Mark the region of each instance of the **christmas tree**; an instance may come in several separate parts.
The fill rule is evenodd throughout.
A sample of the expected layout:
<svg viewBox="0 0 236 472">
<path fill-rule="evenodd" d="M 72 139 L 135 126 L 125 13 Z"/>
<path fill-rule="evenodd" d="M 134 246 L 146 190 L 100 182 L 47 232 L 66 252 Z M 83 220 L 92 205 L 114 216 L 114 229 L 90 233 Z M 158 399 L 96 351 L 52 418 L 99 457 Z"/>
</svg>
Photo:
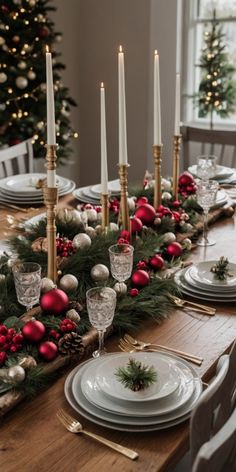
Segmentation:
<svg viewBox="0 0 236 472">
<path fill-rule="evenodd" d="M 53 61 L 54 90 L 55 94 L 55 114 L 58 149 L 57 154 L 58 158 L 62 163 L 71 151 L 69 141 L 72 136 L 77 137 L 70 124 L 70 107 L 77 105 L 69 95 L 69 90 L 62 84 L 61 72 L 65 67 L 58 59 L 60 54 L 55 51 L 54 46 L 56 42 L 61 40 L 61 33 L 55 31 L 55 25 L 48 15 L 55 8 L 50 5 L 51 0 L 1 0 L 0 11 L 0 147 L 13 145 L 27 139 L 31 138 L 34 145 L 34 157 L 45 157 L 46 129 L 46 77 L 45 52 L 47 44 L 52 53 Z"/>
<path fill-rule="evenodd" d="M 225 35 L 222 31 L 222 26 L 217 23 L 215 12 L 213 12 L 213 18 L 210 31 L 204 31 L 204 45 L 202 49 L 199 67 L 201 67 L 201 79 L 198 92 L 194 97 L 199 109 L 199 117 L 205 117 L 210 115 L 210 127 L 213 128 L 213 114 L 214 112 L 222 118 L 226 118 L 234 111 L 236 102 L 236 83 L 232 78 L 236 68 L 228 62 L 228 56 L 224 42 Z"/>
</svg>

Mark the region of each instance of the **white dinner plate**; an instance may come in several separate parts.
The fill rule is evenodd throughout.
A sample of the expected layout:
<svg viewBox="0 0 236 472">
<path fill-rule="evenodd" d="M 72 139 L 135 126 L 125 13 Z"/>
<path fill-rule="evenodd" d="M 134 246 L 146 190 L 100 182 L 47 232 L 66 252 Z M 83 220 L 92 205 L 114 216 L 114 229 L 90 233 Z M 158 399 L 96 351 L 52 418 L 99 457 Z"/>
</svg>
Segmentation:
<svg viewBox="0 0 236 472">
<path fill-rule="evenodd" d="M 82 366 L 82 364 L 80 366 L 76 366 L 67 377 L 65 382 L 64 389 L 65 396 L 68 402 L 73 409 L 79 414 L 83 417 L 92 422 L 101 426 L 111 429 L 128 432 L 144 432 L 160 430 L 175 426 L 187 420 L 190 416 L 190 412 L 186 414 L 175 420 L 171 420 L 166 422 L 162 424 L 137 426 L 132 425 L 132 426 L 114 423 L 97 417 L 93 414 L 96 410 L 93 406 L 89 404 L 85 398 L 83 398 L 83 404 L 86 408 L 86 410 L 80 405 L 78 404 L 73 395 L 72 390 L 72 384 L 74 376 L 77 372 Z M 85 361 L 83 364 L 87 363 L 90 361 Z M 83 395 L 81 391 L 81 396 Z"/>
<path fill-rule="evenodd" d="M 190 268 L 188 268 L 183 274 L 184 278 L 187 283 L 188 286 L 195 289 L 198 293 L 199 290 L 204 293 L 209 293 L 209 295 L 213 294 L 220 297 L 222 296 L 225 297 L 231 297 L 236 296 L 236 286 L 228 287 L 220 287 L 220 291 L 218 286 L 212 285 L 201 285 L 193 279 L 191 275 Z"/>
<path fill-rule="evenodd" d="M 216 260 L 207 261 L 201 262 L 195 265 L 192 265 L 189 269 L 189 273 L 191 277 L 200 287 L 205 288 L 213 287 L 218 290 L 228 290 L 231 288 L 236 287 L 236 264 L 232 263 L 229 263 L 228 268 L 231 275 L 232 273 L 232 277 L 227 277 L 224 281 L 219 280 L 215 277 L 213 272 L 211 272 L 211 268 L 219 261 Z"/>
<path fill-rule="evenodd" d="M 219 165 L 217 165 L 216 168 L 216 173 L 212 178 L 216 180 L 220 180 L 224 178 L 230 177 L 235 171 L 235 169 Z M 197 165 L 193 165 L 189 167 L 188 170 L 192 175 L 196 177 L 197 175 Z"/>
<path fill-rule="evenodd" d="M 182 293 L 183 294 L 202 300 L 208 301 L 211 302 L 222 302 L 226 303 L 236 302 L 236 294 L 231 297 L 226 294 L 220 293 L 219 291 L 217 292 L 207 291 L 200 288 L 195 288 L 189 285 L 184 278 L 183 271 L 187 269 L 183 269 L 183 270 L 176 273 L 174 277 L 174 279 L 179 288 Z"/>
<path fill-rule="evenodd" d="M 155 400 L 163 398 L 173 393 L 178 387 L 180 383 L 180 379 L 179 370 L 173 363 L 163 356 L 157 356 L 151 353 L 147 357 L 146 353 L 139 353 L 138 360 L 145 366 L 153 367 L 157 374 L 157 380 L 149 388 L 136 392 L 124 387 L 124 385 L 119 381 L 115 375 L 118 368 L 126 366 L 132 356 L 124 353 L 124 355 L 117 357 L 113 356 L 108 359 L 102 358 L 96 372 L 96 381 L 102 392 L 108 395 L 109 397 L 123 401 L 142 402 Z M 85 372 L 85 377 L 83 377 L 83 383 L 90 382 L 92 380 L 89 367 Z"/>
<path fill-rule="evenodd" d="M 65 384 L 65 395 L 70 404 L 81 414 L 87 418 L 99 424 L 116 429 L 140 431 L 149 430 L 154 429 L 152 430 L 167 428 L 185 420 L 188 416 L 195 405 L 202 391 L 202 383 L 200 379 L 196 377 L 193 378 L 194 386 L 194 390 L 192 395 L 188 401 L 180 408 L 163 416 L 149 417 L 144 418 L 136 416 L 132 417 L 116 415 L 112 412 L 105 411 L 98 408 L 86 400 L 81 389 L 81 378 L 84 370 L 90 361 L 86 361 L 86 362 L 77 367 L 69 376 Z M 77 398 L 74 397 L 73 390 L 74 377 L 77 376 L 78 387 L 78 393 Z M 193 377 L 197 373 L 193 370 L 192 370 Z M 79 380 L 80 373 L 81 375 L 80 380 Z"/>
<path fill-rule="evenodd" d="M 19 174 L 0 179 L 0 189 L 2 189 L 9 192 L 9 194 L 26 195 L 39 195 L 42 193 L 42 189 L 35 188 L 35 185 L 39 179 L 44 179 L 47 177 L 47 173 L 29 173 L 27 174 Z M 56 181 L 58 185 L 59 189 L 67 186 L 70 181 L 69 179 L 56 175 Z"/>
<path fill-rule="evenodd" d="M 12 203 L 29 205 L 32 204 L 39 204 L 44 203 L 44 198 L 41 190 L 41 195 L 35 196 L 17 196 L 16 194 L 11 196 L 9 195 L 3 194 L 0 190 L 0 202 Z M 71 181 L 70 180 L 70 184 L 68 188 L 64 190 L 62 188 L 61 192 L 59 189 L 59 197 L 66 195 L 74 191 L 75 186 L 75 182 Z"/>
<path fill-rule="evenodd" d="M 110 181 L 108 183 L 108 190 L 109 192 L 118 194 L 120 191 L 120 180 L 118 179 L 114 179 L 116 180 Z M 91 186 L 91 191 L 96 194 L 99 195 L 101 194 L 101 184 L 99 184 Z"/>
<path fill-rule="evenodd" d="M 88 189 L 90 187 L 85 187 L 81 188 L 76 188 L 73 192 L 73 196 L 80 201 L 84 203 L 91 203 L 95 205 L 99 205 L 100 203 L 100 199 L 98 198 L 85 196 L 83 192 L 84 192 L 84 189 Z"/>
</svg>

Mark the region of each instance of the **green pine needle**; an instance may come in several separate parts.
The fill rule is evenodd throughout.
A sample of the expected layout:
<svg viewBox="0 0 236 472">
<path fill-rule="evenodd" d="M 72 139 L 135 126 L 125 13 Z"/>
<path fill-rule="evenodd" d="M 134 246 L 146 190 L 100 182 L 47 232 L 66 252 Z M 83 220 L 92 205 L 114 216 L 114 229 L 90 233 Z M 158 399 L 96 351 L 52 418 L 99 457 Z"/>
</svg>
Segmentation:
<svg viewBox="0 0 236 472">
<path fill-rule="evenodd" d="M 119 367 L 115 373 L 116 378 L 124 385 L 124 387 L 129 389 L 135 392 L 146 389 L 152 384 L 157 381 L 157 373 L 153 366 L 149 366 L 145 365 L 140 362 L 130 358 L 128 363 L 126 367 Z"/>
</svg>

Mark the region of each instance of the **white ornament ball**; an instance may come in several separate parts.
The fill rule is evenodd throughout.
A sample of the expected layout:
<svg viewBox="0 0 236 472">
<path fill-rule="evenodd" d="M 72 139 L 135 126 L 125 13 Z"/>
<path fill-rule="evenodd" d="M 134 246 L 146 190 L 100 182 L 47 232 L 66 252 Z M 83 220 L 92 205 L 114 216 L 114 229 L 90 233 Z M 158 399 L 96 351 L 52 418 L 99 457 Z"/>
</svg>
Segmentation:
<svg viewBox="0 0 236 472">
<path fill-rule="evenodd" d="M 54 282 L 49 278 L 47 277 L 45 277 L 41 279 L 41 293 L 43 294 L 55 288 L 56 288 L 56 286 Z"/>
<path fill-rule="evenodd" d="M 86 234 L 88 234 L 91 239 L 94 239 L 96 236 L 96 232 L 94 228 L 90 226 L 87 226 L 86 230 Z"/>
<path fill-rule="evenodd" d="M 97 213 L 95 209 L 86 209 L 85 211 L 87 215 L 88 222 L 96 222 L 97 220 Z"/>
<path fill-rule="evenodd" d="M 102 219 L 102 212 L 98 212 L 97 215 L 97 222 L 100 223 L 101 223 Z"/>
<path fill-rule="evenodd" d="M 114 223 L 115 222 L 111 222 L 109 226 L 109 229 L 112 231 L 118 231 L 119 229 L 119 228 L 118 224 Z"/>
<path fill-rule="evenodd" d="M 169 192 L 166 191 L 162 193 L 162 197 L 163 199 L 168 201 L 171 200 L 172 196 Z"/>
<path fill-rule="evenodd" d="M 62 290 L 66 292 L 75 291 L 78 287 L 78 280 L 74 275 L 70 274 L 66 274 L 61 278 L 59 282 L 59 286 Z"/>
<path fill-rule="evenodd" d="M 168 180 L 164 178 L 162 178 L 161 185 L 163 191 L 165 191 L 169 192 L 171 189 L 171 184 L 170 180 Z"/>
<path fill-rule="evenodd" d="M 17 87 L 20 89 L 22 89 L 26 88 L 28 84 L 28 80 L 24 77 L 22 76 L 18 76 L 20 77 L 17 77 L 15 82 Z"/>
<path fill-rule="evenodd" d="M 4 38 L 0 36 L 0 45 L 1 47 L 4 43 L 5 45 L 5 38 Z"/>
<path fill-rule="evenodd" d="M 82 222 L 84 226 L 86 226 L 88 222 L 88 219 L 86 211 L 82 211 L 84 212 L 81 212 L 81 222 Z"/>
<path fill-rule="evenodd" d="M 3 72 L 1 73 L 0 74 L 0 83 L 3 83 L 7 81 L 7 75 Z"/>
<path fill-rule="evenodd" d="M 6 109 L 6 105 L 3 103 L 1 103 L 0 106 L 0 110 L 3 111 Z"/>
<path fill-rule="evenodd" d="M 19 69 L 24 70 L 26 69 L 27 65 L 25 61 L 20 61 L 17 66 L 18 66 Z"/>
<path fill-rule="evenodd" d="M 163 242 L 167 244 L 169 244 L 176 241 L 176 237 L 174 233 L 170 232 L 168 232 L 164 234 L 163 238 Z"/>
<path fill-rule="evenodd" d="M 106 282 L 109 276 L 109 269 L 103 264 L 96 264 L 96 265 L 92 267 L 90 274 L 92 279 L 96 282 Z"/>
<path fill-rule="evenodd" d="M 185 238 L 182 242 L 183 247 L 187 249 L 187 250 L 191 250 L 192 246 L 192 242 L 189 238 Z"/>
<path fill-rule="evenodd" d="M 103 229 L 101 225 L 97 225 L 95 228 L 96 233 L 99 234 L 103 232 Z"/>
<path fill-rule="evenodd" d="M 30 80 L 34 80 L 36 77 L 36 73 L 32 70 L 30 70 L 27 75 L 27 76 Z"/>
<path fill-rule="evenodd" d="M 77 324 L 78 324 L 81 318 L 80 316 L 75 309 L 71 309 L 66 312 L 66 318 L 67 318 L 73 321 Z"/>
<path fill-rule="evenodd" d="M 113 288 L 117 294 L 118 295 L 125 295 L 127 292 L 127 285 L 123 282 L 119 283 L 118 281 L 117 284 L 116 282 Z"/>
<path fill-rule="evenodd" d="M 25 377 L 25 372 L 24 368 L 19 365 L 17 365 L 10 367 L 8 370 L 8 376 L 13 382 L 20 383 L 24 381 Z"/>
<path fill-rule="evenodd" d="M 135 209 L 135 202 L 134 197 L 129 197 L 128 200 L 128 206 L 131 211 L 134 211 Z"/>
<path fill-rule="evenodd" d="M 193 229 L 193 228 L 192 224 L 188 223 L 186 223 L 185 227 L 187 231 L 192 231 Z"/>
<path fill-rule="evenodd" d="M 73 239 L 73 246 L 77 249 L 88 249 L 91 245 L 91 239 L 88 234 L 84 233 L 78 233 Z"/>
<path fill-rule="evenodd" d="M 154 225 L 159 226 L 161 223 L 161 218 L 157 217 L 154 219 Z"/>
</svg>

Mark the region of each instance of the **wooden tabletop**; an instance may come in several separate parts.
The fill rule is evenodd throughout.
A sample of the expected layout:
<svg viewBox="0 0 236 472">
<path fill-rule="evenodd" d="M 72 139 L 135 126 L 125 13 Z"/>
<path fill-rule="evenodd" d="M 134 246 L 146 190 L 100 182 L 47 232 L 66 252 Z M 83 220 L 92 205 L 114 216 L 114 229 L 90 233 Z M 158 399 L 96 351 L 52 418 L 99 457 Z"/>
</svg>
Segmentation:
<svg viewBox="0 0 236 472">
<path fill-rule="evenodd" d="M 72 414 L 76 415 L 65 399 L 63 389 L 65 380 L 72 367 L 65 369 L 63 375 L 47 389 L 32 400 L 26 400 L 19 405 L 2 419 L 0 440 L 1 462 L 0 470 L 7 472 L 82 472 L 108 472 L 150 472 L 171 471 L 173 466 L 188 448 L 188 421 L 182 424 L 163 431 L 143 433 L 130 433 L 113 431 L 99 426 L 80 418 L 86 428 L 103 436 L 135 450 L 139 453 L 139 459 L 135 462 L 130 460 L 83 435 L 75 435 L 66 431 L 56 418 L 57 409 L 62 407 Z M 204 361 L 201 367 L 196 368 L 200 375 L 206 380 L 212 376 L 217 359 L 228 350 L 236 335 L 236 309 L 234 304 L 227 304 L 219 303 L 214 305 L 217 309 L 216 315 L 212 317 L 198 314 L 194 316 L 182 311 L 174 311 L 170 319 L 163 322 L 160 326 L 150 322 L 145 324 L 140 328 L 139 335 L 142 339 L 168 345 L 175 348 L 184 350 L 203 357 Z M 235 218 L 229 218 L 218 221 L 210 231 L 211 236 L 215 238 L 217 244 L 206 249 L 197 247 L 191 255 L 191 260 L 196 262 L 207 259 L 216 259 L 223 255 L 228 257 L 232 262 L 236 262 L 235 246 L 236 240 Z M 114 336 L 105 342 L 108 352 L 117 351 L 118 339 Z M 6 227 L 0 231 L 0 239 L 6 231 Z M 73 203 L 68 196 L 63 202 Z"/>
</svg>

